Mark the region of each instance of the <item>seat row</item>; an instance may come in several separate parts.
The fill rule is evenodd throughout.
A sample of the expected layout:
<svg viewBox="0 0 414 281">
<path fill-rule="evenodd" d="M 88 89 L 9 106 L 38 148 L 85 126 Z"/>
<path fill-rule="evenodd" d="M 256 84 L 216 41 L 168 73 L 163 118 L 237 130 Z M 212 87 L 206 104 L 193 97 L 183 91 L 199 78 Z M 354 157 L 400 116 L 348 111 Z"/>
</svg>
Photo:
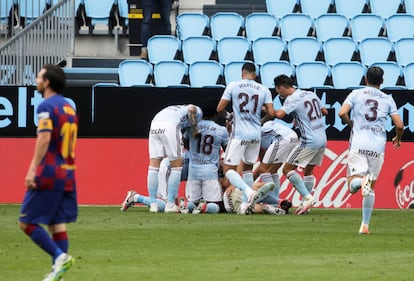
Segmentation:
<svg viewBox="0 0 414 281">
<path fill-rule="evenodd" d="M 251 43 L 248 39 L 242 36 L 224 37 L 217 42 L 209 36 L 198 36 L 190 37 L 182 41 L 171 35 L 153 35 L 148 42 L 148 61 L 154 64 L 160 61 L 177 59 L 189 64 L 196 61 L 215 60 L 224 65 L 232 61 L 248 59 L 260 65 L 270 61 L 286 60 L 295 65 L 305 62 L 316 61 L 322 61 L 329 65 L 353 60 L 358 61 L 367 66 L 377 62 L 390 61 L 396 61 L 401 67 L 414 61 L 414 37 L 401 39 L 394 43 L 385 37 L 367 38 L 358 43 L 349 37 L 330 38 L 326 42 L 322 43 L 313 37 L 301 37 L 295 38 L 288 42 L 283 41 L 280 37 L 259 37 Z"/>
<path fill-rule="evenodd" d="M 188 65 L 179 60 L 161 61 L 154 65 L 144 60 L 133 60 L 129 59 L 121 62 L 118 69 L 119 81 L 120 86 L 191 87 L 223 87 L 233 81 L 237 81 L 241 79 L 241 69 L 243 64 L 249 60 L 234 61 L 226 65 L 223 65 L 215 61 L 198 61 Z M 367 67 L 358 62 L 340 62 L 330 67 L 322 62 L 306 62 L 295 66 L 285 61 L 278 61 L 276 62 L 268 62 L 262 65 L 256 65 L 258 79 L 266 86 L 270 88 L 274 88 L 273 80 L 277 75 L 284 74 L 295 78 L 297 83 L 298 87 L 306 89 L 318 87 L 324 87 L 341 89 L 348 88 L 354 88 L 363 85 L 363 77 L 366 71 Z M 383 87 L 388 88 L 414 89 L 414 63 L 409 64 L 403 68 L 399 67 L 395 62 L 384 62 L 373 64 L 383 68 L 385 73 Z M 410 79 L 406 79 L 404 84 L 404 77 L 411 77 Z"/>
<path fill-rule="evenodd" d="M 406 14 L 394 14 L 385 20 L 380 16 L 372 14 L 358 14 L 350 19 L 341 14 L 329 13 L 323 14 L 314 19 L 305 14 L 295 13 L 286 14 L 280 19 L 270 13 L 260 12 L 254 12 L 244 17 L 235 12 L 219 12 L 209 17 L 202 13 L 188 12 L 177 15 L 176 22 L 176 29 L 177 37 L 182 40 L 192 36 L 208 35 L 217 41 L 224 37 L 233 36 L 244 36 L 251 41 L 264 36 L 279 36 L 285 41 L 289 41 L 296 37 L 315 36 L 318 40 L 323 42 L 332 37 L 349 36 L 358 42 L 368 37 L 385 36 L 394 42 L 402 38 L 411 37 L 414 33 L 414 15 Z"/>
<path fill-rule="evenodd" d="M 395 13 L 405 13 L 414 14 L 414 0 L 316 0 L 266 0 L 266 8 L 268 12 L 275 15 L 280 18 L 289 13 L 296 12 L 307 14 L 316 19 L 320 15 L 327 12 L 338 13 L 344 15 L 348 18 L 351 18 L 359 13 L 371 13 L 386 18 Z"/>
</svg>

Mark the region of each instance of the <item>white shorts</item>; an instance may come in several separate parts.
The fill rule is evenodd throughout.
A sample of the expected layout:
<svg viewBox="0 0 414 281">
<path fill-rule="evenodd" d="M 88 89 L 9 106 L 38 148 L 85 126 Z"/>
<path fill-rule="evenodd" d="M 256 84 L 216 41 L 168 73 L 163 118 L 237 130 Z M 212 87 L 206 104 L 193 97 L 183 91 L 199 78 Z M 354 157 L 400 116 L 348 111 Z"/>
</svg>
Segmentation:
<svg viewBox="0 0 414 281">
<path fill-rule="evenodd" d="M 181 132 L 175 125 L 168 122 L 161 122 L 153 121 L 150 128 L 149 135 L 149 155 L 150 159 L 156 158 L 159 159 L 166 157 L 171 161 L 183 158 L 182 157 L 181 140 Z"/>
<path fill-rule="evenodd" d="M 222 188 L 218 180 L 218 179 L 199 180 L 189 179 L 186 183 L 185 193 L 188 201 L 195 202 L 203 198 L 204 199 L 209 202 L 218 202 L 222 201 Z"/>
<path fill-rule="evenodd" d="M 325 148 L 315 149 L 310 149 L 302 148 L 300 143 L 299 142 L 293 149 L 288 156 L 286 162 L 292 165 L 298 166 L 299 167 L 304 168 L 309 165 L 321 165 L 323 158 L 325 150 Z"/>
<path fill-rule="evenodd" d="M 230 192 L 229 193 L 225 192 L 223 194 L 223 201 L 225 208 L 228 213 L 239 213 L 242 201 L 242 191 L 237 188 L 235 188 Z"/>
<path fill-rule="evenodd" d="M 297 144 L 298 143 L 298 139 L 296 135 L 291 138 L 289 136 L 280 140 L 277 140 L 272 143 L 267 149 L 261 161 L 265 164 L 272 164 L 281 163 L 285 162 L 289 154 L 292 150 Z"/>
<path fill-rule="evenodd" d="M 224 164 L 232 166 L 237 166 L 243 161 L 244 163 L 252 165 L 257 162 L 260 150 L 260 139 L 240 140 L 242 139 L 230 139 L 230 140 L 225 151 L 223 162 Z"/>
<path fill-rule="evenodd" d="M 348 162 L 347 176 L 361 175 L 363 176 L 369 173 L 373 176 L 374 180 L 377 179 L 382 168 L 384 161 L 384 153 L 381 153 L 364 150 L 362 151 L 354 150 L 349 151 L 347 160 Z"/>
</svg>

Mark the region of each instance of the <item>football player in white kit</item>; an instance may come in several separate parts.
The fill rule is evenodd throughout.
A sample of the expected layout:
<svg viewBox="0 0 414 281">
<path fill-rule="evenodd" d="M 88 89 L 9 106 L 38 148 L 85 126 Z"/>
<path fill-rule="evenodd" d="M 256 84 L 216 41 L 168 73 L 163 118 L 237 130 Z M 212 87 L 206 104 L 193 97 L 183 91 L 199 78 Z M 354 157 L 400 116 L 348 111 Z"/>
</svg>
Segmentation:
<svg viewBox="0 0 414 281">
<path fill-rule="evenodd" d="M 227 128 L 215 122 L 215 118 L 219 116 L 216 110 L 217 99 L 206 102 L 201 108 L 203 112 L 203 119 L 198 122 L 198 129 L 199 133 L 195 136 L 190 136 L 188 129 L 184 134 L 184 138 L 187 138 L 189 142 L 190 159 L 185 192 L 187 201 L 180 201 L 180 212 L 185 213 L 191 212 L 195 214 L 200 213 L 219 213 L 220 207 L 224 210 L 222 203 L 222 187 L 219 181 L 219 177 L 218 172 L 220 164 L 220 152 L 226 148 L 229 138 Z"/>
<path fill-rule="evenodd" d="M 374 186 L 382 167 L 384 160 L 384 154 L 386 142 L 386 125 L 387 117 L 390 116 L 396 130 L 396 135 L 392 140 L 395 149 L 400 148 L 404 126 L 397 109 L 395 102 L 391 96 L 386 94 L 380 90 L 380 85 L 382 84 L 384 71 L 379 67 L 370 67 L 367 71 L 365 79 L 367 87 L 353 90 L 346 98 L 339 112 L 339 116 L 351 127 L 350 144 L 348 155 L 348 166 L 347 173 L 349 189 L 350 193 L 356 193 L 360 188 L 363 197 L 362 202 L 362 220 L 359 232 L 361 234 L 369 234 L 369 224 L 375 200 Z"/>
<path fill-rule="evenodd" d="M 257 160 L 259 155 L 260 149 L 262 106 L 265 106 L 267 115 L 272 116 L 274 115 L 273 103 L 272 96 L 269 89 L 263 85 L 255 81 L 256 77 L 256 68 L 253 63 L 247 62 L 242 67 L 241 72 L 242 80 L 232 82 L 227 85 L 217 107 L 217 112 L 224 112 L 229 104 L 232 103 L 233 119 L 230 140 L 224 155 L 224 174 L 233 185 L 243 191 L 243 202 L 241 208 L 241 215 L 247 213 L 253 209 L 255 202 L 262 194 L 266 189 L 273 189 L 272 183 L 263 186 L 258 192 L 254 192 L 251 187 L 254 181 L 252 170 L 253 165 Z M 239 163 L 243 163 L 243 179 L 236 170 Z"/>
<path fill-rule="evenodd" d="M 259 166 L 255 172 L 255 174 L 259 176 L 261 181 L 266 182 L 275 182 L 275 191 L 267 196 L 264 202 L 269 204 L 278 205 L 285 201 L 284 204 L 291 203 L 286 200 L 279 199 L 280 184 L 280 180 L 278 172 L 280 168 L 286 160 L 289 154 L 299 141 L 296 132 L 276 119 L 277 120 L 269 120 L 262 125 L 261 142 L 261 148 L 260 157 L 261 161 Z"/>
<path fill-rule="evenodd" d="M 149 153 L 150 161 L 148 169 L 147 183 L 149 196 L 151 201 L 150 212 L 158 212 L 157 200 L 158 180 L 158 174 L 161 161 L 164 157 L 168 157 L 171 165 L 171 172 L 168 178 L 168 189 L 167 201 L 164 212 L 178 212 L 179 209 L 175 202 L 178 192 L 182 169 L 182 150 L 181 143 L 182 135 L 181 131 L 186 128 L 191 128 L 191 134 L 196 135 L 198 132 L 197 123 L 202 117 L 202 110 L 197 106 L 189 104 L 185 105 L 173 105 L 165 108 L 158 112 L 152 120 L 149 132 Z"/>
<path fill-rule="evenodd" d="M 275 117 L 281 119 L 290 114 L 293 116 L 295 124 L 300 133 L 299 142 L 289 155 L 283 167 L 283 173 L 293 185 L 300 194 L 304 200 L 302 206 L 296 210 L 296 214 L 303 214 L 316 204 L 316 201 L 310 192 L 315 184 L 314 183 L 313 169 L 317 165 L 321 165 L 327 141 L 323 116 L 328 114 L 327 110 L 322 104 L 316 93 L 295 88 L 293 79 L 285 75 L 280 75 L 274 78 L 275 88 L 280 97 L 285 100 L 281 109 L 275 111 Z M 303 168 L 304 178 L 302 178 L 296 170 L 299 167 Z"/>
</svg>

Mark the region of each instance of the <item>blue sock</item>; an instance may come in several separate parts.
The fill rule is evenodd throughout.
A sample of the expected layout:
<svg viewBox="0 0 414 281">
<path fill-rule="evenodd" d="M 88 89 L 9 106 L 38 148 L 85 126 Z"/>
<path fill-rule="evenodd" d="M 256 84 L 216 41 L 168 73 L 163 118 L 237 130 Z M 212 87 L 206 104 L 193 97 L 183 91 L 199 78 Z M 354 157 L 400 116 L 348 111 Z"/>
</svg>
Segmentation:
<svg viewBox="0 0 414 281">
<path fill-rule="evenodd" d="M 147 184 L 149 197 L 151 203 L 155 203 L 156 201 L 157 192 L 158 188 L 158 174 L 159 168 L 151 167 L 151 165 L 148 169 Z"/>
<path fill-rule="evenodd" d="M 62 231 L 62 232 L 53 233 L 52 238 L 53 236 L 53 240 L 56 244 L 64 253 L 68 253 L 69 242 L 67 233 L 66 231 Z"/>
<path fill-rule="evenodd" d="M 251 193 L 254 192 L 246 183 L 239 174 L 235 171 L 230 169 L 230 170 L 227 171 L 225 175 L 232 185 L 239 189 L 243 192 L 242 201 L 244 203 L 248 201 L 246 195 Z"/>
<path fill-rule="evenodd" d="M 280 179 L 278 174 L 272 174 L 273 182 L 275 183 L 275 187 L 273 193 L 275 197 L 279 200 L 280 186 Z"/>
<path fill-rule="evenodd" d="M 254 180 L 253 174 L 252 171 L 243 171 L 242 175 L 243 175 L 242 177 L 244 182 L 250 187 L 252 187 Z"/>
<path fill-rule="evenodd" d="M 46 252 L 55 260 L 59 255 L 63 253 L 63 252 L 56 244 L 51 238 L 46 230 L 42 227 L 38 225 L 33 224 L 29 224 L 26 228 L 25 232 L 34 242 L 35 243 Z"/>
<path fill-rule="evenodd" d="M 219 208 L 218 204 L 214 203 L 208 203 L 206 209 L 206 211 L 204 212 L 209 213 L 219 213 L 220 208 Z"/>
<path fill-rule="evenodd" d="M 353 193 L 357 192 L 361 187 L 362 182 L 362 178 L 355 178 L 353 179 L 352 179 L 349 185 L 350 192 Z"/>
<path fill-rule="evenodd" d="M 310 194 L 305 185 L 300 175 L 294 170 L 288 172 L 286 176 L 287 176 L 288 180 L 292 183 L 295 188 L 300 194 L 302 197 L 310 195 Z"/>
<path fill-rule="evenodd" d="M 267 204 L 274 205 L 278 205 L 279 203 L 279 198 L 275 196 L 271 191 L 261 202 Z"/>
<path fill-rule="evenodd" d="M 196 207 L 196 205 L 192 202 L 188 201 L 187 204 L 187 208 L 188 208 L 190 213 L 192 213 L 192 212 Z"/>
<path fill-rule="evenodd" d="M 164 212 L 165 206 L 166 205 L 165 201 L 162 200 L 157 198 L 156 200 L 158 207 L 158 211 L 160 212 Z"/>
<path fill-rule="evenodd" d="M 135 202 L 146 205 L 146 206 L 150 206 L 151 202 L 150 197 L 141 195 L 142 194 L 136 194 L 134 198 L 134 202 Z M 156 201 L 156 202 L 158 205 L 158 209 L 160 212 L 164 210 L 165 206 L 165 202 L 162 200 L 157 198 Z"/>
<path fill-rule="evenodd" d="M 305 185 L 305 186 L 309 192 L 310 193 L 311 193 L 315 185 L 316 180 L 314 176 L 312 175 L 307 175 L 309 176 L 304 176 L 303 181 Z"/>
<path fill-rule="evenodd" d="M 375 201 L 375 194 L 373 190 L 369 193 L 369 195 L 365 197 L 363 197 L 362 202 L 362 223 L 368 225 L 369 225 L 370 220 L 374 205 Z"/>
<path fill-rule="evenodd" d="M 182 167 L 173 167 L 175 168 L 171 168 L 171 172 L 168 178 L 167 187 L 167 201 L 170 202 L 175 203 L 175 200 L 178 194 L 179 184 L 180 186 L 181 177 Z"/>
</svg>

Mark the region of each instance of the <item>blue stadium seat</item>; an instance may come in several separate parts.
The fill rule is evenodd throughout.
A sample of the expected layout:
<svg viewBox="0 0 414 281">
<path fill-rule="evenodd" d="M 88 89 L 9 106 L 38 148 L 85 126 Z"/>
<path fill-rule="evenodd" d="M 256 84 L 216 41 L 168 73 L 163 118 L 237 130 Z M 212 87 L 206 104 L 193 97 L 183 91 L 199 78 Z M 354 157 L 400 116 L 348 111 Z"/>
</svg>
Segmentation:
<svg viewBox="0 0 414 281">
<path fill-rule="evenodd" d="M 153 64 L 157 63 L 164 60 L 175 60 L 179 52 L 181 52 L 182 43 L 178 38 L 172 35 L 154 35 L 149 38 L 147 43 L 148 55 L 148 60 Z"/>
<path fill-rule="evenodd" d="M 414 90 L 414 62 L 408 64 L 404 67 L 403 71 L 405 79 L 405 84 L 407 89 L 412 90 Z"/>
<path fill-rule="evenodd" d="M 283 40 L 288 41 L 294 39 L 292 38 L 310 36 L 313 31 L 313 19 L 309 16 L 304 14 L 295 13 L 291 14 L 288 14 L 282 17 L 279 22 L 280 34 Z"/>
<path fill-rule="evenodd" d="M 380 67 L 384 70 L 383 81 L 381 88 L 389 88 L 387 89 L 396 88 L 403 88 L 401 89 L 405 88 L 399 84 L 403 76 L 403 72 L 401 67 L 395 62 L 391 61 L 376 63 L 375 63 L 371 66 L 376 66 Z"/>
<path fill-rule="evenodd" d="M 267 62 L 260 66 L 260 76 L 262 84 L 268 87 L 269 88 L 274 88 L 274 78 L 279 75 L 284 74 L 291 77 L 295 76 L 295 68 L 293 65 L 286 61 L 277 61 L 273 62 Z"/>
<path fill-rule="evenodd" d="M 297 6 L 299 2 L 298 0 L 266 0 L 265 5 L 266 3 L 266 8 L 267 12 L 275 16 L 279 19 L 288 14 L 296 12 Z"/>
<path fill-rule="evenodd" d="M 152 86 L 151 81 L 153 74 L 153 66 L 148 62 L 144 60 L 138 59 L 129 59 L 122 61 L 119 65 L 118 71 L 119 79 L 119 85 L 123 87 L 136 86 Z"/>
<path fill-rule="evenodd" d="M 28 0 L 22 0 L 18 2 L 18 4 L 19 16 L 24 18 L 25 20 L 25 25 L 27 25 L 37 18 L 42 15 L 46 8 L 47 0 L 40 0 L 36 1 Z M 3 3 L 4 0 L 2 0 Z"/>
<path fill-rule="evenodd" d="M 366 11 L 368 7 L 368 1 L 370 0 L 335 0 L 335 4 L 336 12 L 343 15 L 349 19 L 350 19 L 357 15 Z"/>
<path fill-rule="evenodd" d="M 318 61 L 316 62 L 305 62 L 298 65 L 295 70 L 297 85 L 299 88 L 306 89 L 326 87 L 332 87 L 326 84 L 326 80 L 330 75 L 330 67 L 323 62 Z"/>
<path fill-rule="evenodd" d="M 383 62 L 389 60 L 391 54 L 394 50 L 393 42 L 384 37 L 378 37 L 374 38 L 367 38 L 361 41 L 358 46 L 358 50 L 360 55 L 361 63 L 367 66 L 374 64 L 372 63 Z"/>
<path fill-rule="evenodd" d="M 378 15 L 385 19 L 396 13 L 401 10 L 403 3 L 404 5 L 404 0 L 385 0 L 387 1 L 381 0 L 369 0 L 370 7 L 372 15 L 373 14 Z"/>
<path fill-rule="evenodd" d="M 185 63 L 190 64 L 197 61 L 201 61 L 210 60 L 212 56 L 216 51 L 216 46 L 217 44 L 215 40 L 208 36 L 202 35 L 204 36 L 196 36 L 188 37 L 182 41 L 182 48 L 183 60 Z"/>
<path fill-rule="evenodd" d="M 351 30 L 351 35 L 353 39 L 357 42 L 361 42 L 363 40 L 367 38 L 371 38 L 375 37 L 382 36 L 384 32 L 385 22 L 383 18 L 377 15 L 364 13 L 366 14 L 359 14 L 353 17 L 350 22 Z"/>
<path fill-rule="evenodd" d="M 357 44 L 349 37 L 340 37 L 336 38 L 332 38 L 325 41 L 322 47 L 326 64 L 331 66 L 337 63 L 351 61 L 354 57 L 357 51 Z"/>
<path fill-rule="evenodd" d="M 254 63 L 253 61 L 247 60 L 243 60 L 239 61 L 233 61 L 224 66 L 224 76 L 226 85 L 227 85 L 231 82 L 236 81 L 238 81 L 242 79 L 242 67 L 244 63 L 249 62 Z M 257 64 L 256 67 L 257 77 L 259 74 L 259 67 Z"/>
<path fill-rule="evenodd" d="M 116 0 L 117 2 L 119 15 L 122 19 L 124 22 L 125 26 L 127 26 L 129 25 L 128 14 L 128 4 L 127 0 Z"/>
<path fill-rule="evenodd" d="M 13 5 L 14 4 L 13 0 L 2 0 L 4 1 L 0 1 L 0 24 L 3 25 L 4 25 L 8 23 L 8 19 Z M 0 29 L 2 29 L 1 26 Z"/>
<path fill-rule="evenodd" d="M 414 15 L 414 0 L 404 0 L 404 4 L 405 8 L 407 14 Z"/>
<path fill-rule="evenodd" d="M 176 30 L 177 36 L 180 40 L 184 40 L 189 37 L 193 36 L 197 36 L 206 35 L 209 29 L 210 21 L 209 17 L 203 13 L 193 12 L 185 12 L 180 14 L 176 18 Z"/>
<path fill-rule="evenodd" d="M 329 14 L 324 14 L 315 19 L 314 25 L 316 36 L 319 41 L 324 42 L 329 39 L 339 37 L 346 36 L 349 30 L 349 23 L 348 19 L 344 16 L 339 14 L 331 13 L 327 13 Z"/>
<path fill-rule="evenodd" d="M 106 34 L 112 32 L 112 27 L 110 23 L 111 10 L 114 4 L 114 0 L 84 0 L 85 12 L 86 16 L 91 19 L 90 28 L 90 33 L 97 34 Z"/>
<path fill-rule="evenodd" d="M 305 14 L 309 15 L 311 18 L 315 19 L 317 18 L 321 15 L 326 13 L 331 12 L 333 5 L 333 0 L 316 0 L 318 1 L 312 0 L 300 0 L 300 5 L 302 13 Z"/>
<path fill-rule="evenodd" d="M 189 84 L 186 84 L 186 80 L 188 75 L 188 66 L 184 62 L 177 60 L 173 60 L 171 61 L 160 61 L 154 65 L 154 81 L 156 87 L 189 87 Z"/>
<path fill-rule="evenodd" d="M 217 41 L 218 41 L 224 37 L 235 36 L 239 36 L 243 34 L 244 26 L 244 18 L 239 14 L 235 12 L 218 12 L 210 17 L 210 27 L 211 37 Z"/>
<path fill-rule="evenodd" d="M 281 38 L 277 37 L 260 37 L 253 41 L 252 46 L 252 52 L 255 64 L 261 65 L 267 62 L 272 61 L 279 61 L 287 50 L 286 49 L 286 44 Z"/>
<path fill-rule="evenodd" d="M 218 41 L 217 46 L 217 50 L 218 60 L 220 63 L 225 65 L 232 61 L 239 61 L 247 59 L 251 51 L 251 45 L 250 41 L 246 38 L 242 36 L 236 36 L 232 37 L 224 37 Z"/>
<path fill-rule="evenodd" d="M 322 46 L 320 42 L 314 37 L 298 37 L 289 41 L 287 45 L 288 55 L 289 53 L 289 60 L 291 64 L 295 65 L 295 66 L 304 62 L 316 61 L 322 50 Z"/>
<path fill-rule="evenodd" d="M 220 83 L 223 78 L 224 72 L 224 68 L 221 64 L 216 61 L 196 61 L 189 65 L 189 79 L 191 87 L 224 87 L 224 85 Z"/>
<path fill-rule="evenodd" d="M 405 66 L 412 62 L 414 62 L 414 38 L 403 38 L 395 42 L 394 48 L 395 52 L 396 62 L 401 66 Z"/>
<path fill-rule="evenodd" d="M 393 42 L 395 42 L 403 38 L 413 38 L 414 36 L 414 15 L 404 14 L 396 14 L 391 16 L 386 20 L 385 25 L 386 23 L 387 37 Z"/>
<path fill-rule="evenodd" d="M 331 74 L 333 86 L 334 88 L 339 89 L 356 88 L 363 87 L 361 83 L 365 74 L 366 69 L 365 66 L 358 62 L 353 61 L 351 62 L 341 62 L 336 64 L 331 67 Z"/>
<path fill-rule="evenodd" d="M 253 41 L 260 37 L 268 37 L 276 35 L 278 31 L 278 19 L 273 15 L 269 13 L 259 12 L 254 12 L 246 16 L 245 21 L 245 36 L 251 41 Z"/>
</svg>

